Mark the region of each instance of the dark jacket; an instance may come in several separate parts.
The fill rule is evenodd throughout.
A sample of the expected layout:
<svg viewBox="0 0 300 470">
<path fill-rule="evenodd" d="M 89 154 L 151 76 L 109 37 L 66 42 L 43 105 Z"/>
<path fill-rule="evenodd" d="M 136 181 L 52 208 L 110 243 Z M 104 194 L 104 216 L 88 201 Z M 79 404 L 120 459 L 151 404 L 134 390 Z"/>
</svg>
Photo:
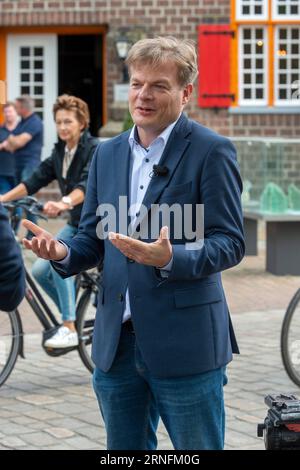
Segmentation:
<svg viewBox="0 0 300 470">
<path fill-rule="evenodd" d="M 87 179 L 92 156 L 99 142 L 97 138 L 91 136 L 87 129 L 82 135 L 79 141 L 77 149 L 71 164 L 68 170 L 66 180 L 62 176 L 62 167 L 65 150 L 65 142 L 60 140 L 56 143 L 52 152 L 51 156 L 42 162 L 29 178 L 21 182 L 25 185 L 29 195 L 35 193 L 41 188 L 46 186 L 54 180 L 58 181 L 60 190 L 63 196 L 67 195 L 76 188 L 86 191 Z M 77 227 L 78 225 L 82 208 L 82 204 L 80 204 L 70 211 L 70 216 L 69 223 L 73 226 Z"/>
<path fill-rule="evenodd" d="M 96 151 L 91 165 L 85 201 L 78 233 L 69 241 L 70 255 L 66 264 L 52 263 L 60 274 L 66 277 L 97 265 L 104 257 L 103 279 L 99 292 L 93 340 L 93 360 L 97 367 L 106 372 L 111 368 L 118 348 L 127 287 L 129 291 L 130 306 L 136 341 L 149 371 L 156 377 L 170 378 L 197 374 L 224 366 L 232 359 L 232 352 L 238 353 L 238 349 L 221 280 L 221 271 L 240 263 L 245 251 L 241 202 L 242 185 L 235 150 L 230 141 L 182 115 L 174 127 L 159 163 L 168 168 L 168 173 L 162 177 L 152 178 L 143 201 L 145 207 L 144 216 L 140 216 L 140 232 L 144 234 L 143 240 L 150 243 L 151 215 L 157 214 L 156 208 L 151 209 L 151 204 L 179 205 L 181 211 L 179 215 L 170 216 L 169 229 L 170 241 L 173 247 L 173 263 L 168 278 L 162 279 L 154 267 L 130 261 L 107 239 L 99 236 L 108 232 L 106 214 L 101 221 L 101 203 L 103 210 L 109 203 L 116 211 L 116 227 L 112 230 L 124 232 L 124 205 L 118 197 L 129 195 L 130 147 L 128 141 L 130 131 L 101 144 Z M 204 204 L 204 244 L 199 243 L 192 246 L 191 240 L 185 233 L 186 224 L 197 219 L 197 204 Z M 181 234 L 176 233 L 174 222 L 175 216 L 177 224 L 182 223 Z M 158 217 L 157 234 L 161 228 L 162 218 Z M 188 213 L 184 208 L 187 203 L 191 209 Z M 137 231 L 132 236 L 139 236 Z"/>
<path fill-rule="evenodd" d="M 15 309 L 24 297 L 25 289 L 25 278 L 23 262 L 20 250 L 15 240 L 13 232 L 10 226 L 2 205 L 0 203 L 0 286 L 0 310 L 10 311 Z"/>
</svg>

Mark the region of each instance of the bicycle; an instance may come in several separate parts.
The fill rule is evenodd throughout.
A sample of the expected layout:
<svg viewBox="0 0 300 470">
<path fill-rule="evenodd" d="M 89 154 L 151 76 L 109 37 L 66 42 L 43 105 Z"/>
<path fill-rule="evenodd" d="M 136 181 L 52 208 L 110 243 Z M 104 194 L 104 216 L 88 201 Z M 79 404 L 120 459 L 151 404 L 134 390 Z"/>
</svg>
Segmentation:
<svg viewBox="0 0 300 470">
<path fill-rule="evenodd" d="M 281 334 L 281 353 L 284 366 L 288 375 L 293 382 L 300 387 L 300 290 L 299 288 L 291 300 L 286 311 L 282 325 Z"/>
<path fill-rule="evenodd" d="M 85 271 L 75 276 L 76 302 L 76 319 L 75 323 L 79 339 L 78 346 L 66 348 L 47 348 L 44 344 L 46 340 L 54 334 L 61 325 L 56 318 L 44 299 L 39 286 L 34 280 L 25 265 L 26 287 L 25 297 L 30 306 L 43 328 L 42 347 L 47 354 L 53 357 L 57 357 L 68 353 L 72 351 L 77 350 L 83 363 L 90 372 L 93 372 L 94 366 L 91 356 L 91 347 L 97 303 L 97 297 L 99 286 L 101 282 L 102 272 L 100 267 L 90 271 Z M 3 385 L 11 373 L 19 356 L 25 359 L 24 352 L 24 332 L 19 307 L 16 310 L 9 312 L 0 311 L 0 386 Z M 24 209 L 27 214 L 30 213 L 42 219 L 48 220 L 42 213 L 43 207 L 34 197 L 27 197 L 20 200 L 3 204 L 10 213 L 10 218 L 12 229 L 16 227 L 20 219 L 19 215 L 14 212 L 17 207 Z"/>
</svg>

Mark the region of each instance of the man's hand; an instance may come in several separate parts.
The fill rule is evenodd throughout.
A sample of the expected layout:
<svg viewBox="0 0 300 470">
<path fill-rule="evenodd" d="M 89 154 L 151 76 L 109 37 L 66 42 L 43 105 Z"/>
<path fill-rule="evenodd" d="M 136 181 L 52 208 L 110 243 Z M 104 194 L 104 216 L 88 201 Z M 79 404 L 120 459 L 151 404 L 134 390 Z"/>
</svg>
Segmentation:
<svg viewBox="0 0 300 470">
<path fill-rule="evenodd" d="M 67 253 L 66 247 L 61 243 L 54 239 L 52 234 L 41 228 L 27 219 L 22 220 L 22 224 L 26 229 L 31 231 L 35 235 L 30 241 L 24 238 L 22 241 L 23 245 L 28 249 L 30 249 L 39 257 L 48 260 L 59 261 L 66 257 Z"/>
<path fill-rule="evenodd" d="M 168 227 L 165 226 L 161 228 L 159 239 L 152 243 L 148 243 L 140 241 L 118 233 L 112 232 L 109 233 L 109 238 L 112 244 L 122 252 L 127 257 L 141 264 L 153 266 L 157 268 L 161 268 L 168 264 L 172 257 L 172 246 L 168 237 Z"/>
<path fill-rule="evenodd" d="M 58 216 L 60 213 L 68 209 L 68 205 L 63 203 L 63 202 L 48 201 L 44 206 L 43 211 L 47 216 L 54 217 Z"/>
</svg>

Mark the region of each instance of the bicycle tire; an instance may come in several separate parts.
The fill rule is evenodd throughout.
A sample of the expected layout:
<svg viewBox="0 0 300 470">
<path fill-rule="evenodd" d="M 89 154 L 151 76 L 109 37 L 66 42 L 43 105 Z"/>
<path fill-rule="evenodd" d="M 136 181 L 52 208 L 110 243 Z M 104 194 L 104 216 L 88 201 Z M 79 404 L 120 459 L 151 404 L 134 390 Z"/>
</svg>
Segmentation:
<svg viewBox="0 0 300 470">
<path fill-rule="evenodd" d="M 8 356 L 3 367 L 1 365 L 0 376 L 0 386 L 2 386 L 6 381 L 14 368 L 16 362 L 20 351 L 22 334 L 21 322 L 19 313 L 17 309 L 10 312 L 4 312 L 8 317 L 10 321 L 11 330 L 12 334 L 12 342 Z M 0 340 L 1 338 L 1 330 L 0 332 Z"/>
<path fill-rule="evenodd" d="M 289 377 L 296 385 L 300 387 L 300 367 L 298 372 L 295 370 L 291 356 L 289 346 L 289 336 L 291 323 L 298 306 L 300 302 L 300 289 L 298 289 L 289 304 L 284 317 L 281 330 L 281 354 L 283 363 L 286 371 Z"/>
<path fill-rule="evenodd" d="M 85 289 L 83 293 L 80 298 L 77 309 L 76 319 L 77 326 L 77 330 L 79 338 L 78 352 L 81 359 L 86 368 L 92 373 L 94 370 L 94 365 L 90 355 L 87 349 L 87 345 L 90 345 L 92 340 L 92 333 L 90 336 L 90 332 L 94 333 L 93 332 L 94 324 L 93 322 L 90 327 L 86 332 L 86 323 L 87 309 L 90 303 L 93 293 L 92 289 Z M 88 333 L 88 341 L 86 337 Z M 95 312 L 96 314 L 96 307 Z"/>
</svg>

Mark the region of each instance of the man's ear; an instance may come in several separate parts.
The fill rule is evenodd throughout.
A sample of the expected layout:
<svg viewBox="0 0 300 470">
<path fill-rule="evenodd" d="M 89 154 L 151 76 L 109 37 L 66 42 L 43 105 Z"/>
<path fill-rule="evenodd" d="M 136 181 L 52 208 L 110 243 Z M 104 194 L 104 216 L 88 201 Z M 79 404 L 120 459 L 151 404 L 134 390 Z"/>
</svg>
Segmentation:
<svg viewBox="0 0 300 470">
<path fill-rule="evenodd" d="M 189 102 L 191 95 L 193 91 L 193 84 L 191 83 L 184 88 L 184 92 L 182 102 L 183 105 L 187 104 Z"/>
</svg>

